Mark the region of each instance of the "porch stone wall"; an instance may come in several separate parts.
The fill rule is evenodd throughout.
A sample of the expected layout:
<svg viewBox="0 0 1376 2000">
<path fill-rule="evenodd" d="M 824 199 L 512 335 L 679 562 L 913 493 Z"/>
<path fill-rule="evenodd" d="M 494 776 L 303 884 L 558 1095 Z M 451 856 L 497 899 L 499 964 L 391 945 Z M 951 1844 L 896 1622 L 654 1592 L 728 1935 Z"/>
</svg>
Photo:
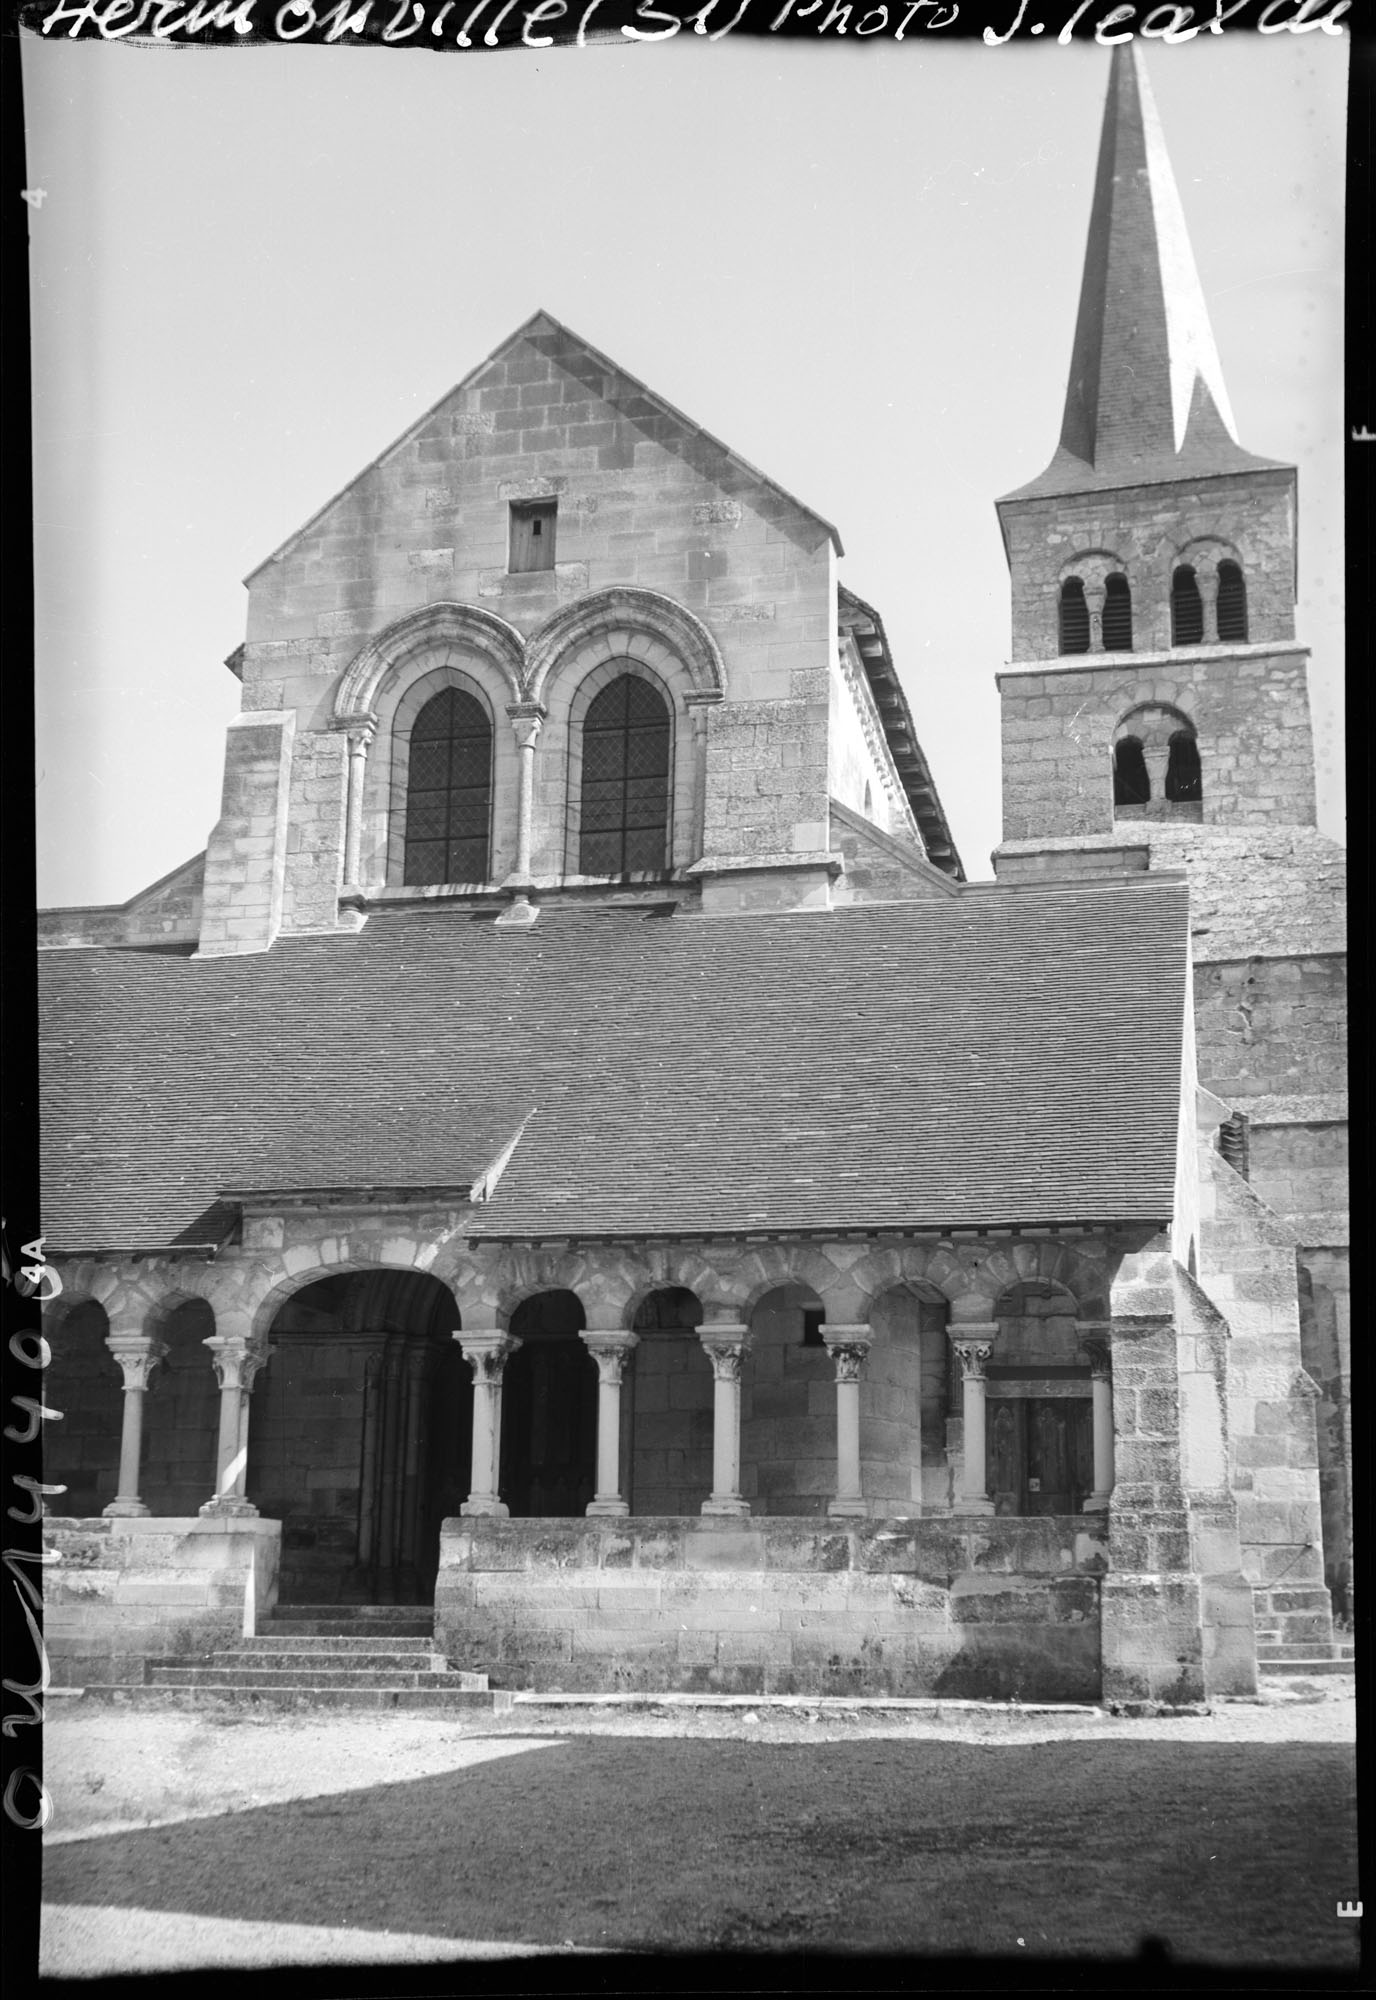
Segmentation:
<svg viewBox="0 0 1376 2000">
<path fill-rule="evenodd" d="M 865 1521 L 826 1526 L 813 1517 L 770 1517 L 733 1522 L 690 1516 L 558 1522 L 457 1518 L 444 1522 L 436 1600 L 436 1643 L 455 1666 L 485 1669 L 496 1686 L 554 1691 L 611 1690 L 884 1694 L 1093 1701 L 1100 1693 L 1100 1587 L 1108 1553 L 1104 1526 L 1081 1518 Z"/>
<path fill-rule="evenodd" d="M 55 1686 L 143 1682 L 145 1661 L 186 1659 L 233 1643 L 254 1627 L 276 1602 L 281 1530 L 276 1520 L 231 1517 L 193 1518 L 52 1518 L 44 1520 L 43 1547 L 57 1558 L 44 1567 L 44 1641 Z"/>
</svg>

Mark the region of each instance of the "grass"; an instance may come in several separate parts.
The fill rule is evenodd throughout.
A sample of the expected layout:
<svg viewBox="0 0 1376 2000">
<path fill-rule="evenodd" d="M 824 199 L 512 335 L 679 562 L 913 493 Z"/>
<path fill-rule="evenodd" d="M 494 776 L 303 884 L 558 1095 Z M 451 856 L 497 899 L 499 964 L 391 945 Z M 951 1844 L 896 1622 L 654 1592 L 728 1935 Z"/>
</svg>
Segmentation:
<svg viewBox="0 0 1376 2000">
<path fill-rule="evenodd" d="M 1113 1742 L 991 1746 L 887 1740 L 809 1745 L 582 1737 L 448 1774 L 58 1847 L 44 1858 L 44 1900 L 379 1929 L 625 1950 L 834 1950 L 923 1955 L 1132 1956 L 1148 1937 L 1162 1941 L 1174 1958 L 1219 1965 L 1349 1970 L 1356 1964 L 1357 1925 L 1335 1919 L 1335 1903 L 1357 1893 L 1353 1754 L 1334 1745 L 1217 1745 Z"/>
</svg>

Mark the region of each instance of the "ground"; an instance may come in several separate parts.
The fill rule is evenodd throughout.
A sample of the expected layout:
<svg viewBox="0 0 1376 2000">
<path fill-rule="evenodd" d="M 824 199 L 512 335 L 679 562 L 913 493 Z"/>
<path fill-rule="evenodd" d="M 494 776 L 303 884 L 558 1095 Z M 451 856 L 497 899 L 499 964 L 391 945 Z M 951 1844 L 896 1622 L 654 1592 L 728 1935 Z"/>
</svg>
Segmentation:
<svg viewBox="0 0 1376 2000">
<path fill-rule="evenodd" d="M 1128 1721 L 1094 1711 L 1027 1713 L 976 1706 L 902 1714 L 850 1704 L 586 1712 L 519 1704 L 510 1717 L 291 1715 L 232 1708 L 203 1714 L 60 1703 L 46 1730 L 45 1777 L 55 1808 L 45 1837 L 43 1970 L 51 1975 L 257 1964 L 430 1961 L 528 1951 L 844 1952 L 1129 1958 L 1154 1938 L 1178 1961 L 1342 1974 L 1356 1969 L 1359 1925 L 1335 1910 L 1357 1894 L 1352 1684 L 1339 1681 L 1204 1716 Z"/>
</svg>

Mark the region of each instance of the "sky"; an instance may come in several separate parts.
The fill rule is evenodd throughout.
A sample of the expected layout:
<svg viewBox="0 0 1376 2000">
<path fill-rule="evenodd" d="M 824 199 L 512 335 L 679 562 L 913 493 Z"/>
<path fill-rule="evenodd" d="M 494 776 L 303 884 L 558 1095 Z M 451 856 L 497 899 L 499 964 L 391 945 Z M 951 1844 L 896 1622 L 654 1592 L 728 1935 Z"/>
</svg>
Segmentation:
<svg viewBox="0 0 1376 2000">
<path fill-rule="evenodd" d="M 244 576 L 539 307 L 547 309 L 841 530 L 840 580 L 880 611 L 968 875 L 986 879 L 1000 831 L 997 672 L 1010 656 L 1008 578 L 993 502 L 1044 468 L 1059 434 L 1110 52 L 1090 45 L 672 43 L 465 55 L 399 47 L 152 48 L 24 37 L 25 94 L 33 297 L 39 905 L 119 903 L 200 851 L 218 814 L 224 738 L 240 689 L 222 663 L 244 636 Z M 1310 645 L 1321 827 L 1342 838 L 1342 330 L 1345 38 L 1239 33 L 1150 48 L 1152 80 L 1243 445 L 1300 467 L 1300 637 Z"/>
</svg>

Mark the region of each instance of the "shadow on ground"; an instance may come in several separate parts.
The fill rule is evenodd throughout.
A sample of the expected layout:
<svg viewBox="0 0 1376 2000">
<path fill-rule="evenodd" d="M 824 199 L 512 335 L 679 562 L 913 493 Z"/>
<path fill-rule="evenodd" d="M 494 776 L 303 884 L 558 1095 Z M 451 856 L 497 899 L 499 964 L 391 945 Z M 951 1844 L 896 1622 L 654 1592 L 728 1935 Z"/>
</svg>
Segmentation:
<svg viewBox="0 0 1376 2000">
<path fill-rule="evenodd" d="M 1221 1965 L 1351 1970 L 1357 1961 L 1357 1924 L 1336 1918 L 1336 1905 L 1357 1893 L 1354 1757 L 1344 1746 L 1081 1743 L 993 1747 L 886 1741 L 812 1746 L 585 1738 L 438 1776 L 72 1843 L 44 1857 L 44 1901 L 273 1921 L 619 1950 L 736 1951 L 1131 1957 L 1147 1937 L 1160 1940 L 1174 1958 Z"/>
</svg>

